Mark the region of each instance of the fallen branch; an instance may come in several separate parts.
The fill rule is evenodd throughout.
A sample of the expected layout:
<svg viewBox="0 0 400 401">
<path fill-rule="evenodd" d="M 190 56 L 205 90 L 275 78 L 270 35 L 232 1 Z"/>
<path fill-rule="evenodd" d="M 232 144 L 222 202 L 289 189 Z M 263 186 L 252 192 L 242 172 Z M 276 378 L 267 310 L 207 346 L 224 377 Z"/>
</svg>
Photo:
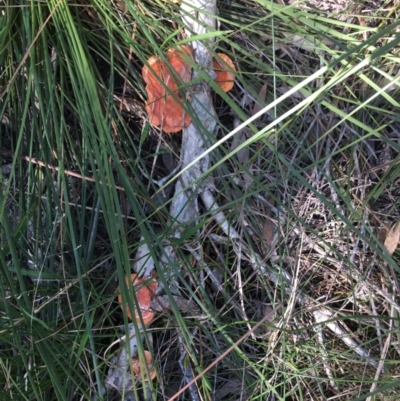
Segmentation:
<svg viewBox="0 0 400 401">
<path fill-rule="evenodd" d="M 202 82 L 193 86 L 190 95 L 194 118 L 191 124 L 187 128 L 183 128 L 180 161 L 180 165 L 184 170 L 175 185 L 175 194 L 170 207 L 170 213 L 175 229 L 173 235 L 176 239 L 181 237 L 181 230 L 197 221 L 199 215 L 198 196 L 203 193 L 203 202 L 213 210 L 213 198 L 206 184 L 202 184 L 201 178 L 209 169 L 209 155 L 203 157 L 196 163 L 187 168 L 190 164 L 207 150 L 204 133 L 214 134 L 217 126 L 217 121 L 208 85 Z M 138 338 L 143 341 L 142 336 L 137 331 L 138 325 L 129 324 L 129 339 L 112 360 L 112 365 L 109 370 L 106 384 L 107 388 L 116 390 L 125 395 L 125 400 L 135 400 L 131 390 L 133 386 L 132 379 L 129 369 L 129 357 L 137 356 Z M 215 30 L 217 9 L 215 0 L 195 0 L 189 4 L 182 5 L 182 19 L 185 25 L 187 35 L 206 33 L 210 30 Z M 144 243 L 138 249 L 132 269 L 141 277 L 150 277 L 155 270 L 155 263 L 149 252 L 149 244 Z M 194 50 L 194 63 L 208 69 L 211 73 L 212 60 L 211 55 L 205 44 L 194 40 L 191 45 Z M 176 261 L 175 251 L 171 244 L 167 243 L 162 251 L 161 262 L 165 267 Z M 171 292 L 177 295 L 177 284 L 168 272 L 164 272 Z M 215 218 L 224 228 L 228 230 L 228 223 L 221 220 L 223 215 L 216 213 Z M 189 386 L 192 398 L 196 401 L 198 396 L 194 387 Z M 156 295 L 161 295 L 164 287 L 160 284 Z M 197 78 L 197 72 L 193 70 L 193 79 Z M 210 38 L 208 46 L 213 42 Z M 190 378 L 191 383 L 194 379 Z"/>
</svg>

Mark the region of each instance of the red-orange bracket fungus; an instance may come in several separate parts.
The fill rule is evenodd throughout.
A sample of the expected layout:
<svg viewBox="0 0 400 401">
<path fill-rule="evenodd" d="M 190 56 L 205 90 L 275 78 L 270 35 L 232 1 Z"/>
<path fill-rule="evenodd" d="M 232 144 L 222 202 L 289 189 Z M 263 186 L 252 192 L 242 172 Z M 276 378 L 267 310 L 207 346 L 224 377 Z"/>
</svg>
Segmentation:
<svg viewBox="0 0 400 401">
<path fill-rule="evenodd" d="M 213 65 L 216 76 L 215 81 L 221 88 L 225 92 L 227 92 L 233 88 L 235 75 L 234 73 L 235 67 L 232 60 L 225 54 L 221 53 L 217 53 L 217 58 L 213 58 Z"/>
<path fill-rule="evenodd" d="M 183 100 L 178 88 L 180 84 L 189 82 L 191 80 L 192 70 L 191 66 L 185 61 L 192 57 L 193 50 L 188 46 L 181 46 L 176 49 L 172 48 L 169 49 L 166 56 L 170 66 L 169 68 L 158 56 L 153 56 L 148 60 L 149 68 L 145 65 L 142 71 L 143 78 L 146 84 L 146 90 L 148 97 L 146 104 L 146 109 L 150 123 L 156 126 L 160 126 L 165 133 L 174 133 L 179 132 L 184 126 L 185 128 L 191 123 L 191 118 L 184 110 L 182 106 Z M 176 72 L 176 77 L 172 77 L 170 67 Z M 177 78 L 182 82 L 177 82 Z"/>
<path fill-rule="evenodd" d="M 141 364 L 139 358 L 137 357 L 132 358 L 131 365 L 132 370 L 135 375 L 139 378 L 142 376 L 145 381 L 149 381 L 147 374 L 147 371 L 149 372 L 150 376 L 150 380 L 154 380 L 156 376 L 156 372 L 152 364 L 152 357 L 150 352 L 146 350 L 145 349 L 144 354 L 146 360 L 147 368 L 149 370 L 146 370 L 145 365 L 144 367 L 142 362 Z M 140 373 L 143 372 L 142 374 Z"/>
<path fill-rule="evenodd" d="M 141 72 L 146 85 L 146 91 L 148 98 L 146 102 L 146 109 L 150 123 L 155 126 L 161 127 L 164 132 L 169 133 L 176 133 L 189 126 L 191 122 L 191 116 L 185 112 L 182 106 L 184 100 L 177 87 L 181 84 L 187 83 L 191 80 L 192 68 L 186 60 L 193 59 L 193 50 L 188 45 L 184 45 L 177 48 L 170 48 L 167 52 L 166 57 L 170 66 L 168 66 L 157 56 L 153 56 L 148 59 L 149 68 L 146 64 Z M 232 60 L 226 55 L 222 53 L 218 53 L 216 59 L 213 59 L 213 67 L 216 74 L 215 80 L 225 93 L 233 88 L 235 75 L 235 67 Z M 171 73 L 171 68 L 176 72 L 176 78 Z"/>
<path fill-rule="evenodd" d="M 125 277 L 126 286 L 129 287 L 129 281 L 130 279 L 134 288 L 137 301 L 138 302 L 139 310 L 135 309 L 134 312 L 135 321 L 139 324 L 141 324 L 143 319 L 144 325 L 149 325 L 152 321 L 154 317 L 154 313 L 151 309 L 150 304 L 153 298 L 155 292 L 158 286 L 157 280 L 153 277 L 149 278 L 141 278 L 136 274 L 132 272 L 131 277 Z M 121 292 L 119 292 L 118 297 L 118 302 L 120 306 L 126 313 L 129 318 L 133 320 L 132 316 L 131 311 L 128 304 L 123 305 Z M 140 315 L 142 319 L 141 321 Z"/>
</svg>

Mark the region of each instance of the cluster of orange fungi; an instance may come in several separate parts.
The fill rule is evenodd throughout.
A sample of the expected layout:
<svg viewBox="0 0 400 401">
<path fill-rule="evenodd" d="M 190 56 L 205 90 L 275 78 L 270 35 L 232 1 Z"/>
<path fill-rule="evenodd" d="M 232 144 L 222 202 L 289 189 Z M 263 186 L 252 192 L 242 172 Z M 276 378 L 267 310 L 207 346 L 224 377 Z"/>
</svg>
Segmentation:
<svg viewBox="0 0 400 401">
<path fill-rule="evenodd" d="M 139 308 L 134 310 L 134 320 L 139 324 L 143 324 L 147 326 L 151 323 L 154 318 L 154 313 L 152 310 L 150 305 L 158 285 L 157 281 L 154 277 L 147 279 L 140 278 L 137 274 L 133 273 L 130 278 L 128 277 L 125 278 L 126 286 L 129 287 L 129 280 L 131 281 L 134 288 L 137 301 Z M 147 369 L 141 369 L 141 363 L 138 357 L 132 358 L 131 365 L 132 370 L 138 378 L 143 377 L 144 380 L 149 380 L 147 373 L 148 371 L 150 375 L 150 380 L 153 380 L 156 376 L 156 372 L 153 367 L 151 354 L 147 349 L 144 354 L 146 361 Z M 128 304 L 123 305 L 121 292 L 119 290 L 118 297 L 118 302 L 122 310 L 125 310 L 127 317 L 133 320 L 132 314 Z"/>
<path fill-rule="evenodd" d="M 148 61 L 150 68 L 145 64 L 141 73 L 146 84 L 146 90 L 148 98 L 146 104 L 146 109 L 150 123 L 155 126 L 161 127 L 164 132 L 169 133 L 175 133 L 188 126 L 191 122 L 191 117 L 185 111 L 182 106 L 183 100 L 178 87 L 179 83 L 185 84 L 191 80 L 192 72 L 192 68 L 189 61 L 193 56 L 193 50 L 188 46 L 181 46 L 176 49 L 170 48 L 167 52 L 166 57 L 170 66 L 168 66 L 157 56 L 152 56 Z M 213 59 L 213 67 L 216 74 L 215 82 L 226 92 L 233 88 L 234 80 L 234 65 L 231 59 L 225 54 L 218 53 L 217 58 Z M 175 71 L 171 74 L 171 69 Z"/>
</svg>

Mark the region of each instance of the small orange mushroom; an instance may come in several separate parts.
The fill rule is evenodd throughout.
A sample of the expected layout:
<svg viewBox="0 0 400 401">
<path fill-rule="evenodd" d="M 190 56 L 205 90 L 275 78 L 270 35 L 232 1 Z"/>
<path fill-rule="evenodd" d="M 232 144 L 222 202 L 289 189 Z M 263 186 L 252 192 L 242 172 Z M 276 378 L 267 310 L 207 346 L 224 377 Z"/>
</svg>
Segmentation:
<svg viewBox="0 0 400 401">
<path fill-rule="evenodd" d="M 138 357 L 132 358 L 131 365 L 132 370 L 136 376 L 136 377 L 141 378 L 142 376 L 145 381 L 149 381 L 147 373 L 151 374 L 150 375 L 150 380 L 154 380 L 156 376 L 156 372 L 152 364 L 152 357 L 150 352 L 146 350 L 144 352 L 145 360 L 146 358 L 147 370 L 143 365 L 143 360 L 141 364 L 141 362 Z M 143 372 L 142 374 L 140 373 Z"/>
<path fill-rule="evenodd" d="M 151 309 L 150 304 L 153 298 L 155 292 L 158 286 L 157 281 L 153 278 L 146 279 L 138 277 L 138 275 L 132 272 L 130 279 L 135 290 L 135 294 L 138 302 L 139 310 L 135 309 L 135 318 L 136 322 L 140 324 L 143 322 L 146 326 L 150 324 L 153 319 L 155 314 Z M 123 305 L 121 292 L 119 292 L 118 297 L 118 302 L 120 306 L 126 313 L 129 318 L 133 320 L 131 312 L 129 305 Z M 129 277 L 126 277 L 125 279 L 127 287 L 129 286 Z"/>
<path fill-rule="evenodd" d="M 170 69 L 158 56 L 151 57 L 148 62 L 153 72 L 147 66 L 143 66 L 142 75 L 146 85 L 146 90 L 148 97 L 146 104 L 146 109 L 151 125 L 159 126 L 167 133 L 172 133 L 179 132 L 184 126 L 185 128 L 191 123 L 191 118 L 184 110 L 182 106 L 183 100 L 179 92 L 177 78 L 183 83 L 189 82 L 191 78 L 192 69 L 186 60 L 192 56 L 192 49 L 188 46 L 182 46 L 176 49 L 170 48 L 167 53 L 167 59 L 170 64 Z M 171 67 L 177 75 L 171 74 Z"/>
<path fill-rule="evenodd" d="M 215 81 L 221 88 L 225 92 L 227 92 L 233 88 L 235 75 L 234 73 L 235 69 L 233 62 L 227 55 L 222 53 L 218 53 L 217 55 L 219 59 L 214 58 L 213 63 L 214 71 L 216 72 L 216 76 Z"/>
</svg>

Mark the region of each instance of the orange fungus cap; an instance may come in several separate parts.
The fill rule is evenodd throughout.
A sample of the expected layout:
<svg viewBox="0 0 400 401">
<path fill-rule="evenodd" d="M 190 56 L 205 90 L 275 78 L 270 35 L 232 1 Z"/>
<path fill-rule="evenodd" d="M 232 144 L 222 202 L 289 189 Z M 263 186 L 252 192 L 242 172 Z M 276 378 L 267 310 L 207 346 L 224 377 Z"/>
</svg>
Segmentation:
<svg viewBox="0 0 400 401">
<path fill-rule="evenodd" d="M 153 319 L 155 314 L 151 309 L 150 304 L 154 296 L 154 292 L 157 290 L 158 284 L 154 277 L 150 278 L 140 278 L 136 273 L 132 273 L 130 278 L 126 277 L 125 279 L 127 287 L 129 287 L 129 279 L 130 279 L 134 288 L 139 310 L 135 309 L 134 312 L 136 322 L 140 324 L 143 322 L 146 325 L 150 324 Z M 128 317 L 133 320 L 132 316 L 131 311 L 128 304 L 124 305 L 122 303 L 122 296 L 120 291 L 118 297 L 118 302 L 121 308 L 124 309 Z"/>
<path fill-rule="evenodd" d="M 144 366 L 140 363 L 140 361 L 138 357 L 134 357 L 136 358 L 132 358 L 131 365 L 132 370 L 134 373 L 138 378 L 143 377 L 143 379 L 147 381 L 149 380 L 147 376 L 147 371 Z M 153 380 L 156 376 L 156 372 L 152 364 L 152 357 L 150 352 L 146 350 L 145 349 L 144 354 L 146 361 L 148 371 L 150 375 L 150 380 Z M 143 371 L 143 373 L 141 376 L 141 371 Z"/>
<path fill-rule="evenodd" d="M 167 53 L 167 59 L 170 65 L 169 67 L 157 56 L 153 56 L 148 59 L 149 68 L 145 65 L 142 71 L 142 75 L 146 85 L 146 91 L 148 98 L 146 102 L 146 110 L 151 124 L 161 127 L 164 132 L 169 133 L 179 132 L 184 126 L 185 128 L 191 123 L 191 118 L 184 110 L 182 106 L 184 100 L 180 94 L 178 85 L 191 81 L 192 69 L 188 62 L 192 55 L 192 49 L 188 46 L 182 46 L 175 49 L 171 47 Z"/>
<path fill-rule="evenodd" d="M 218 53 L 216 58 L 213 59 L 213 65 L 216 76 L 215 81 L 221 88 L 225 92 L 227 92 L 233 88 L 235 75 L 234 73 L 235 67 L 233 62 L 227 55 L 222 53 Z"/>
</svg>

